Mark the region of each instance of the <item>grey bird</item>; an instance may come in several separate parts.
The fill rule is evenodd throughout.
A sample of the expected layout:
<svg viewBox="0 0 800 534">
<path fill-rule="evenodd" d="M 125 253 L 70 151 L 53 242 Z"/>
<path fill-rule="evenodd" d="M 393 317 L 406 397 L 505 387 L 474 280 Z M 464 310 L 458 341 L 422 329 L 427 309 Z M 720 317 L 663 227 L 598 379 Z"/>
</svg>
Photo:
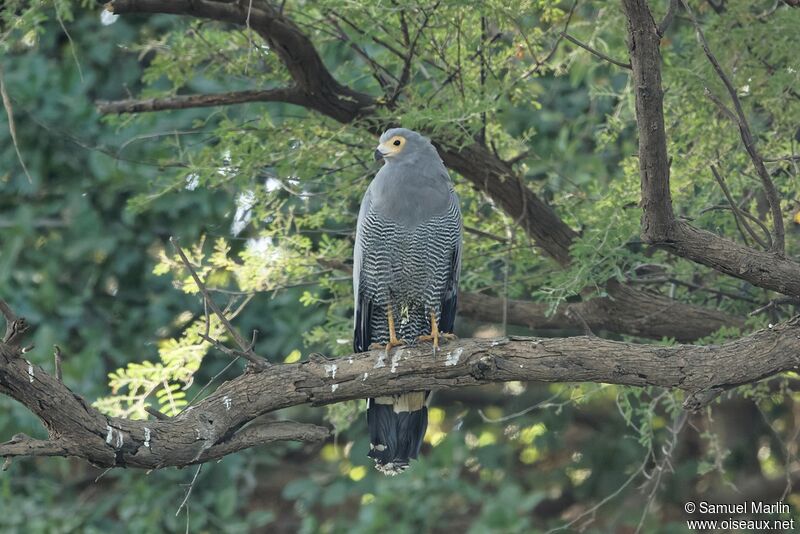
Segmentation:
<svg viewBox="0 0 800 534">
<path fill-rule="evenodd" d="M 458 198 L 446 169 L 435 148 L 426 137 L 405 128 L 392 128 L 382 135 L 374 156 L 385 162 L 369 186 L 363 198 L 358 218 L 354 254 L 353 282 L 355 303 L 354 324 L 354 350 L 359 353 L 378 346 L 388 352 L 394 347 L 419 341 L 432 341 L 435 356 L 441 338 L 452 335 L 455 320 L 462 245 L 462 221 Z M 375 460 L 377 470 L 394 476 L 408 468 L 410 459 L 417 458 L 427 426 L 427 400 L 429 392 L 423 391 L 368 399 L 367 418 L 370 437 L 370 456 Z"/>
</svg>

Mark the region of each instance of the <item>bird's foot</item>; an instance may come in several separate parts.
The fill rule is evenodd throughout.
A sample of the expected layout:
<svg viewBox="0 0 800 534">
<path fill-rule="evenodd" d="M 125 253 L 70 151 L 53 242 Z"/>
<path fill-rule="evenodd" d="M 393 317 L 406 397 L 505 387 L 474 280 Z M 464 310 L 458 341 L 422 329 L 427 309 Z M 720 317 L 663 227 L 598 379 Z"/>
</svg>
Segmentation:
<svg viewBox="0 0 800 534">
<path fill-rule="evenodd" d="M 456 339 L 458 337 L 451 333 L 442 333 L 437 331 L 433 334 L 429 335 L 423 335 L 416 338 L 415 342 L 426 342 L 431 341 L 433 345 L 433 356 L 436 357 L 441 342 L 445 342 Z"/>
</svg>

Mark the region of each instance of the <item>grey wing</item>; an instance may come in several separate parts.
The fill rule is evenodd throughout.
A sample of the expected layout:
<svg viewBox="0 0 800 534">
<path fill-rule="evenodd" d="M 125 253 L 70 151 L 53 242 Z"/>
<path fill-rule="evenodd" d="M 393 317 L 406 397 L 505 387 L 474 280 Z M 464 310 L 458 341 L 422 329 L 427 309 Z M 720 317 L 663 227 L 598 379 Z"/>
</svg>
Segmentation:
<svg viewBox="0 0 800 534">
<path fill-rule="evenodd" d="M 367 350 L 370 343 L 370 326 L 372 311 L 372 301 L 361 292 L 360 279 L 364 255 L 363 244 L 367 215 L 370 209 L 371 203 L 370 189 L 368 189 L 363 198 L 358 216 L 353 259 L 354 318 L 354 352 L 363 352 Z"/>
<path fill-rule="evenodd" d="M 441 313 L 439 323 L 439 328 L 442 332 L 449 333 L 453 333 L 455 320 L 457 309 L 458 287 L 461 266 L 462 238 L 463 228 L 458 197 L 454 190 L 451 189 L 450 208 L 447 212 L 456 218 L 457 228 L 454 245 L 451 254 L 450 262 L 447 281 L 441 303 Z"/>
</svg>

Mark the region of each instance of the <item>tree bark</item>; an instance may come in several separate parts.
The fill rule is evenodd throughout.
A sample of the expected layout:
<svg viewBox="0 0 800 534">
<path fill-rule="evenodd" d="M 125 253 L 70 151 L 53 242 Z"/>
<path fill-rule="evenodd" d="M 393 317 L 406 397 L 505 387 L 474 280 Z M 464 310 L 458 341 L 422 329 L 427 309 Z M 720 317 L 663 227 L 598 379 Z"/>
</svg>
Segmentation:
<svg viewBox="0 0 800 534">
<path fill-rule="evenodd" d="M 21 402 L 41 420 L 49 435 L 46 441 L 19 435 L 0 445 L 0 456 L 66 456 L 82 458 L 100 466 L 150 469 L 206 462 L 246 448 L 278 440 L 312 441 L 327 438 L 329 430 L 313 425 L 284 421 L 252 423 L 255 419 L 279 409 L 302 404 L 322 405 L 347 400 L 396 394 L 409 391 L 459 388 L 503 381 L 596 382 L 636 386 L 656 386 L 680 389 L 690 394 L 690 399 L 761 379 L 785 371 L 797 369 L 800 364 L 800 317 L 791 321 L 720 346 L 681 345 L 669 347 L 618 342 L 592 337 L 543 339 L 516 337 L 491 340 L 467 339 L 446 345 L 434 358 L 429 345 L 401 348 L 387 355 L 381 350 L 330 360 L 319 358 L 296 364 L 273 365 L 265 370 L 246 373 L 220 386 L 213 394 L 168 420 L 137 421 L 105 416 L 47 372 L 23 358 L 22 349 L 0 342 L 0 392 Z"/>
<path fill-rule="evenodd" d="M 663 96 L 661 77 L 660 34 L 645 0 L 623 0 L 622 4 L 627 18 L 628 45 L 633 69 L 633 85 L 636 98 L 636 114 L 639 137 L 639 162 L 643 209 L 641 235 L 646 242 L 659 246 L 674 254 L 707 266 L 717 271 L 746 281 L 754 285 L 794 297 L 800 296 L 800 264 L 787 258 L 779 251 L 763 251 L 744 246 L 675 218 L 670 195 L 670 174 L 664 123 Z"/>
</svg>

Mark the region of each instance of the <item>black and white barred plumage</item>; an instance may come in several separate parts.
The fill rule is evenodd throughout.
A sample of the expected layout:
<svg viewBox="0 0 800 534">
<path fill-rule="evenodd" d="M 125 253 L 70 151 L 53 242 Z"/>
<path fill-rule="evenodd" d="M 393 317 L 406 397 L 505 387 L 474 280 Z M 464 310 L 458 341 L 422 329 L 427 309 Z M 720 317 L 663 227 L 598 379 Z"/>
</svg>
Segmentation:
<svg viewBox="0 0 800 534">
<path fill-rule="evenodd" d="M 365 351 L 373 343 L 384 345 L 389 341 L 387 309 L 392 308 L 397 338 L 411 344 L 420 336 L 431 334 L 430 313 L 434 312 L 440 332 L 453 332 L 461 258 L 461 242 L 462 224 L 458 198 L 445 168 L 435 149 L 426 138 L 410 130 L 394 129 L 383 134 L 379 148 L 387 162 L 378 173 L 365 194 L 359 215 L 354 253 L 354 286 L 355 308 L 354 350 Z M 369 400 L 368 410 L 371 444 L 370 456 L 376 460 L 376 467 L 388 474 L 396 474 L 407 467 L 409 459 L 417 457 L 427 425 L 426 391 Z"/>
</svg>

